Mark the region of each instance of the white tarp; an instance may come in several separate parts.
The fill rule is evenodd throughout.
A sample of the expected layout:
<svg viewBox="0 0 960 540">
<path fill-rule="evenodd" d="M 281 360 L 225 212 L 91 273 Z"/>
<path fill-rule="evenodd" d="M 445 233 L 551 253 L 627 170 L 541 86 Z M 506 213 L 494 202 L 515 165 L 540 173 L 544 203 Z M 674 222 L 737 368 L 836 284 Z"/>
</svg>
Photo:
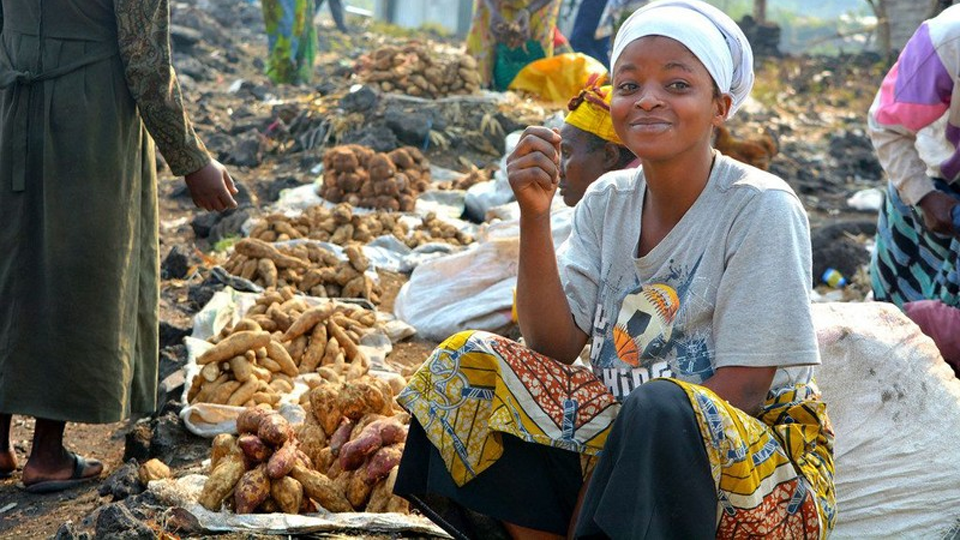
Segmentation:
<svg viewBox="0 0 960 540">
<path fill-rule="evenodd" d="M 832 539 L 940 539 L 955 533 L 960 523 L 960 382 L 939 354 L 933 342 L 893 305 L 881 303 L 826 303 L 813 306 L 822 359 L 816 375 L 836 434 L 835 455 L 838 520 Z"/>
</svg>

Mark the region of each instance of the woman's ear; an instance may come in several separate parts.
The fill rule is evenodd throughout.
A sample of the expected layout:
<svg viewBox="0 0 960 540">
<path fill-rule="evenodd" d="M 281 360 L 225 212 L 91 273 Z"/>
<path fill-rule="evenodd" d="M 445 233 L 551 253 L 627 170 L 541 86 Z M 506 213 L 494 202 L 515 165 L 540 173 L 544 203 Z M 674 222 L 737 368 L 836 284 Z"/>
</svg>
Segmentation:
<svg viewBox="0 0 960 540">
<path fill-rule="evenodd" d="M 622 154 L 623 150 L 621 146 L 611 142 L 605 141 L 603 149 L 603 169 L 607 172 L 620 169 L 621 167 Z"/>
<path fill-rule="evenodd" d="M 713 122 L 713 126 L 719 126 L 725 121 L 732 107 L 732 97 L 728 94 L 721 94 L 720 96 L 714 99 L 715 111 Z"/>
</svg>

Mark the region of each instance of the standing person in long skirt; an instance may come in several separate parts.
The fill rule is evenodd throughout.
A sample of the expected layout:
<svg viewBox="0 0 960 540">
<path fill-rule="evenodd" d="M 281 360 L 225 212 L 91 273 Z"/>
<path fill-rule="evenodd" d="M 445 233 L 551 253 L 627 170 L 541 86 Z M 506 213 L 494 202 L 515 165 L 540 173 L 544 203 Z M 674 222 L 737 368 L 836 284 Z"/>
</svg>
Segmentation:
<svg viewBox="0 0 960 540">
<path fill-rule="evenodd" d="M 235 186 L 225 168 L 210 157 L 184 111 L 180 89 L 170 61 L 168 3 L 164 0 L 0 0 L 0 271 L 0 476 L 9 476 L 18 466 L 10 441 L 11 414 L 36 417 L 31 453 L 22 470 L 22 483 L 28 491 L 51 493 L 100 476 L 103 464 L 68 451 L 63 444 L 65 422 L 108 423 L 155 411 L 158 360 L 159 258 L 157 180 L 154 140 L 175 175 L 183 175 L 196 206 L 215 211 L 235 207 Z"/>
<path fill-rule="evenodd" d="M 825 538 L 836 522 L 831 426 L 811 373 L 820 356 L 810 310 L 811 254 L 808 219 L 797 196 L 782 179 L 724 156 L 711 147 L 713 132 L 746 100 L 753 83 L 752 51 L 738 26 L 720 10 L 697 0 L 661 0 L 636 11 L 619 29 L 612 50 L 611 118 L 621 141 L 641 160 L 640 168 L 610 172 L 592 184 L 576 207 L 571 235 L 556 257 L 551 237 L 550 206 L 559 181 L 561 135 L 544 127 L 529 127 L 508 159 L 508 177 L 521 209 L 517 309 L 525 346 L 489 333 L 463 331 L 440 345 L 397 398 L 413 417 L 394 490 L 456 537 L 576 538 Z M 574 362 L 589 341 L 591 369 Z"/>
<path fill-rule="evenodd" d="M 262 0 L 262 9 L 268 40 L 268 55 L 266 69 L 267 76 L 275 83 L 292 84 L 308 84 L 312 78 L 317 45 L 316 27 L 312 23 L 315 11 L 315 0 Z"/>
</svg>

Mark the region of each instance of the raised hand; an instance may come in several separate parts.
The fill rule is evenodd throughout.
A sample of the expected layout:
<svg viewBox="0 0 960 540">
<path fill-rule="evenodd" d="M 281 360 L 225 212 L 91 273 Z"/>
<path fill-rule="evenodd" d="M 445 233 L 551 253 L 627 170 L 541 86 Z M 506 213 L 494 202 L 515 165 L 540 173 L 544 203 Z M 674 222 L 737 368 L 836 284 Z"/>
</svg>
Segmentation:
<svg viewBox="0 0 960 540">
<path fill-rule="evenodd" d="M 561 138 L 558 131 L 539 126 L 532 126 L 525 129 L 516 147 L 507 158 L 507 177 L 519 205 L 522 217 L 538 217 L 549 216 L 551 203 L 559 182 L 560 172 L 560 148 Z"/>
</svg>

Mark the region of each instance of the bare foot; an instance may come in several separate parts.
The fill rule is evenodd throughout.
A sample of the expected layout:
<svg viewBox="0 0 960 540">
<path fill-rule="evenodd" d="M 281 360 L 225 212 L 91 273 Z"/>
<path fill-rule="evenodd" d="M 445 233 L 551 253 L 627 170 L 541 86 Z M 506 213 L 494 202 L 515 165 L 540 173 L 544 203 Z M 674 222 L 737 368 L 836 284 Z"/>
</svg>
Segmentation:
<svg viewBox="0 0 960 540">
<path fill-rule="evenodd" d="M 0 451 L 0 478 L 4 478 L 10 476 L 16 469 L 18 464 L 16 455 L 12 448 L 4 451 Z"/>
<path fill-rule="evenodd" d="M 38 491 L 53 491 L 69 487 L 73 484 L 93 479 L 99 476 L 103 470 L 103 465 L 99 460 L 87 459 L 64 449 L 61 456 L 54 459 L 48 458 L 43 459 L 31 457 L 23 467 L 22 482 L 28 489 L 45 485 L 54 489 L 38 489 Z"/>
</svg>

